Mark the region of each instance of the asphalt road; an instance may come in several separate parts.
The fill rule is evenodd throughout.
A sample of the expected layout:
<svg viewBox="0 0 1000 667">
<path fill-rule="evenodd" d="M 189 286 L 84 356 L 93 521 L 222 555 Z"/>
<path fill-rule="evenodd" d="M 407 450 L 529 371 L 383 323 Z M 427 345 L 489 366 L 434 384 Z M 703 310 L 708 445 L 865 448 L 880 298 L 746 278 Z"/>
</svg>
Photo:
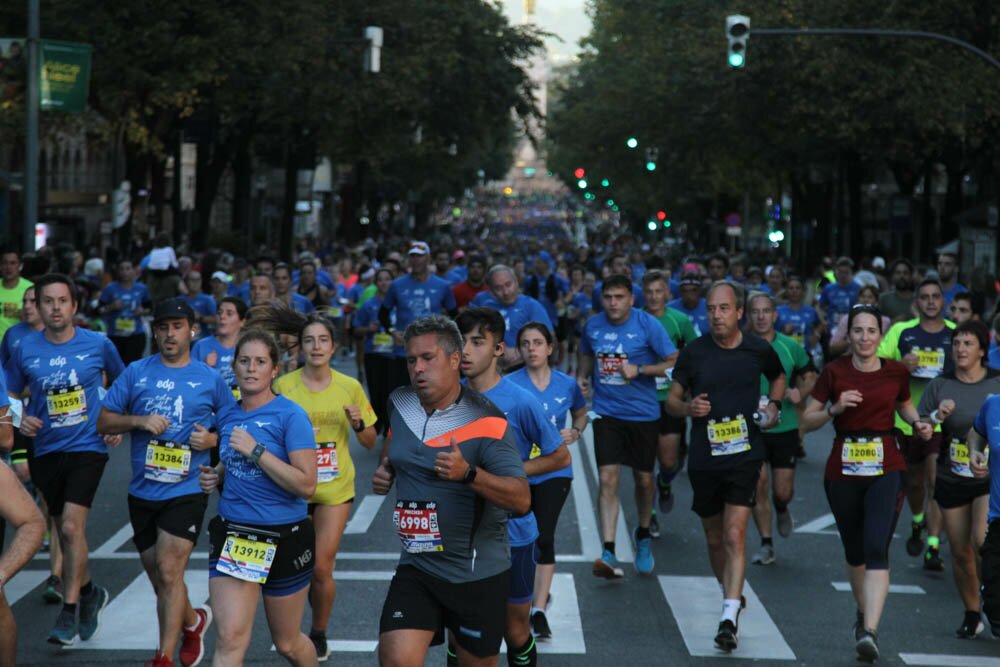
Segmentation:
<svg viewBox="0 0 1000 667">
<path fill-rule="evenodd" d="M 661 517 L 662 537 L 654 542 L 655 576 L 639 576 L 628 562 L 624 581 L 608 582 L 591 576 L 591 562 L 600 548 L 595 507 L 597 490 L 587 429 L 582 446 L 573 446 L 576 481 L 561 517 L 557 538 L 559 560 L 550 613 L 554 639 L 540 643 L 540 663 L 552 665 L 726 665 L 753 660 L 760 664 L 853 665 L 854 600 L 843 588 L 847 579 L 840 544 L 822 491 L 822 470 L 832 434 L 827 429 L 807 437 L 808 457 L 798 466 L 796 495 L 791 508 L 797 524 L 796 533 L 786 540 L 775 536 L 778 559 L 772 566 L 748 565 L 748 607 L 741 619 L 740 648 L 730 656 L 721 655 L 711 645 L 721 609 L 721 597 L 710 572 L 700 523 L 690 509 L 691 492 L 685 474 L 675 484 L 677 500 L 674 512 Z M 156 617 L 152 593 L 130 541 L 126 504 L 129 460 L 124 450 L 113 452 L 94 505 L 88 530 L 93 580 L 110 589 L 111 599 L 98 634 L 92 640 L 61 649 L 45 642 L 59 608 L 41 600 L 42 583 L 47 574 L 47 555 L 41 553 L 5 588 L 13 603 L 19 631 L 18 665 L 83 665 L 136 664 L 152 657 L 156 646 Z M 905 510 L 891 553 L 891 591 L 880 631 L 881 664 L 1000 666 L 1000 643 L 992 639 L 960 640 L 953 636 L 964 610 L 953 585 L 947 545 L 942 546 L 947 571 L 935 575 L 922 570 L 920 560 L 906 556 L 902 537 L 910 517 Z M 333 649 L 330 665 L 374 665 L 380 610 L 400 549 L 391 526 L 391 503 L 371 495 L 369 483 L 377 455 L 351 443 L 359 475 L 354 513 L 337 562 L 338 595 L 328 633 Z M 207 538 L 201 536 L 187 574 L 193 603 L 207 600 Z M 282 663 L 272 649 L 262 609 L 258 610 L 247 664 Z M 631 555 L 623 536 L 636 526 L 631 481 L 623 478 L 623 508 L 627 529 L 620 528 L 619 557 Z M 443 651 L 432 649 L 427 663 L 444 665 Z M 757 532 L 749 529 L 748 554 L 758 547 Z M 354 367 L 352 360 L 339 363 L 343 371 Z M 210 631 L 207 665 L 215 639 Z"/>
</svg>

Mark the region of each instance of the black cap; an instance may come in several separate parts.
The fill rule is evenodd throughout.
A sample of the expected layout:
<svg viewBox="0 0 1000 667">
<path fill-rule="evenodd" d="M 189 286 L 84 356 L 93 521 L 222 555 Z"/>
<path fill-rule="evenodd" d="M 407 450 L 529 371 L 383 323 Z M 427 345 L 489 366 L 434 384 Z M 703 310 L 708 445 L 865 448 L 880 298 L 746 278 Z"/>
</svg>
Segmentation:
<svg viewBox="0 0 1000 667">
<path fill-rule="evenodd" d="M 196 319 L 195 313 L 189 304 L 179 298 L 173 298 L 158 302 L 154 309 L 153 324 L 161 321 L 171 319 L 187 319 L 190 323 L 194 323 Z"/>
</svg>

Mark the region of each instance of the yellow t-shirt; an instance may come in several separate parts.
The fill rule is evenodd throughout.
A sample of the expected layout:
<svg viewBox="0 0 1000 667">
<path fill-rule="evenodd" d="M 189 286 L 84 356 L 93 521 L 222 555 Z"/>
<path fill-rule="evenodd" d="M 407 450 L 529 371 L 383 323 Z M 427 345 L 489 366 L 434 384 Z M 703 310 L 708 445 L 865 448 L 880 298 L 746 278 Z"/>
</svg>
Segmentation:
<svg viewBox="0 0 1000 667">
<path fill-rule="evenodd" d="M 32 286 L 32 282 L 20 276 L 18 283 L 15 287 L 10 289 L 4 287 L 0 281 L 0 339 L 8 329 L 22 320 L 19 314 L 22 307 L 23 297 L 28 288 Z"/>
<path fill-rule="evenodd" d="M 310 418 L 316 435 L 318 484 L 315 492 L 308 502 L 324 505 L 339 505 L 354 498 L 355 469 L 349 452 L 350 424 L 344 412 L 344 406 L 357 404 L 366 427 L 374 424 L 377 418 L 368 398 L 358 381 L 331 368 L 331 383 L 324 389 L 315 393 L 305 386 L 301 378 L 302 368 L 277 378 L 274 384 L 275 391 L 302 407 Z"/>
</svg>

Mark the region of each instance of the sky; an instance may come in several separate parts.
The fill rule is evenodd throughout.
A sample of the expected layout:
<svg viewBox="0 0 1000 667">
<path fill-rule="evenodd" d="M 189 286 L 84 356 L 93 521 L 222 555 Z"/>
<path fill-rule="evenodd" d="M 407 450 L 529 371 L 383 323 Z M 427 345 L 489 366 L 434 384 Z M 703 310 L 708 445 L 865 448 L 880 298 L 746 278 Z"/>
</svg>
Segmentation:
<svg viewBox="0 0 1000 667">
<path fill-rule="evenodd" d="M 573 57 L 579 50 L 578 42 L 590 30 L 590 21 L 585 11 L 586 0 L 536 0 L 535 14 L 538 25 L 544 30 L 557 34 L 563 40 L 548 39 L 547 44 L 550 55 L 555 61 L 564 61 Z M 503 0 L 502 4 L 512 23 L 520 23 L 523 16 L 523 0 Z"/>
</svg>

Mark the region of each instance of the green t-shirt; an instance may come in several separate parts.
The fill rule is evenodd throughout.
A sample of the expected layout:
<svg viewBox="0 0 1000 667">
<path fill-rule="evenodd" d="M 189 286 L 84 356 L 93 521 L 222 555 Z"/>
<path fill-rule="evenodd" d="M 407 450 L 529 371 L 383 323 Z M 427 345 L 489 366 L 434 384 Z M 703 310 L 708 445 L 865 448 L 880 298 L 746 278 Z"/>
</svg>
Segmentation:
<svg viewBox="0 0 1000 667">
<path fill-rule="evenodd" d="M 355 305 L 359 307 L 375 295 L 377 290 L 377 286 L 373 283 L 364 289 L 360 297 Z"/>
<path fill-rule="evenodd" d="M 2 281 L 0 281 L 0 338 L 2 338 L 4 333 L 11 327 L 21 321 L 20 312 L 22 305 L 24 293 L 34 284 L 21 276 L 16 286 L 10 289 L 3 287 Z"/>
<path fill-rule="evenodd" d="M 792 387 L 796 376 L 809 370 L 815 370 L 811 360 L 803 346 L 787 335 L 775 331 L 775 336 L 771 343 L 780 360 L 788 387 Z M 769 429 L 764 433 L 783 433 L 798 429 L 798 419 L 796 406 L 783 398 L 781 406 L 781 418 L 778 424 L 773 428 Z M 769 383 L 766 377 L 761 375 L 761 394 L 767 396 L 769 391 Z"/>
<path fill-rule="evenodd" d="M 698 336 L 689 318 L 681 312 L 667 306 L 663 313 L 657 318 L 678 350 L 685 344 L 695 340 Z M 665 376 L 656 377 L 657 397 L 659 401 L 666 400 L 670 382 Z"/>
</svg>

